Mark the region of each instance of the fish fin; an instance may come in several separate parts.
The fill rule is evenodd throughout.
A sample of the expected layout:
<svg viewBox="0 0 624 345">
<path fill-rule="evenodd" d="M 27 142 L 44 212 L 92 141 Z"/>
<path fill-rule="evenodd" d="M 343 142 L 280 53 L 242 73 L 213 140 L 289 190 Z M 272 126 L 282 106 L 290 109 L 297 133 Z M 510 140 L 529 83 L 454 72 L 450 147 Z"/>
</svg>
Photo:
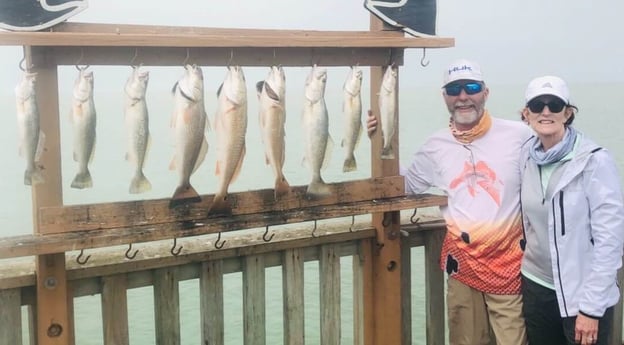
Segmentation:
<svg viewBox="0 0 624 345">
<path fill-rule="evenodd" d="M 173 208 L 184 204 L 201 202 L 201 198 L 195 189 L 189 184 L 188 185 L 184 185 L 177 187 L 169 203 L 169 208 Z"/>
<path fill-rule="evenodd" d="M 226 195 L 215 195 L 212 203 L 208 210 L 208 217 L 213 216 L 230 216 L 232 213 L 232 208 Z"/>
<path fill-rule="evenodd" d="M 268 97 L 273 100 L 275 101 L 279 101 L 280 99 L 277 93 L 271 88 L 270 84 L 266 83 L 265 84 L 265 89 Z"/>
<path fill-rule="evenodd" d="M 76 174 L 71 184 L 71 188 L 81 189 L 90 188 L 93 186 L 92 179 L 91 175 L 88 169 L 85 172 Z"/>
<path fill-rule="evenodd" d="M 288 182 L 284 176 L 283 175 L 276 178 L 274 190 L 274 195 L 276 200 L 285 195 L 289 193 L 290 193 L 290 186 Z"/>
<path fill-rule="evenodd" d="M 143 173 L 141 170 L 132 180 L 129 189 L 129 193 L 133 194 L 137 194 L 146 192 L 152 189 L 151 183 L 150 182 Z"/>
<path fill-rule="evenodd" d="M 199 167 L 203 162 L 207 153 L 208 149 L 208 143 L 205 137 L 206 136 L 202 136 L 202 142 L 198 156 L 192 171 L 193 174 Z"/>
<path fill-rule="evenodd" d="M 385 146 L 382 150 L 381 158 L 384 159 L 394 159 L 395 157 L 393 148 L 391 144 L 386 147 Z"/>
<path fill-rule="evenodd" d="M 264 85 L 265 81 L 258 81 L 256 84 L 256 89 L 258 96 L 259 97 L 262 92 L 262 89 Z"/>
<path fill-rule="evenodd" d="M 241 150 L 241 152 L 240 157 L 231 179 L 230 184 L 236 181 L 242 169 L 242 163 L 243 163 L 246 152 L 246 147 L 244 143 Z"/>
<path fill-rule="evenodd" d="M 357 170 L 357 164 L 355 158 L 356 157 L 352 154 L 350 154 L 345 160 L 343 166 L 343 172 L 349 172 Z"/>
<path fill-rule="evenodd" d="M 306 196 L 310 199 L 317 199 L 325 197 L 331 195 L 331 188 L 321 179 L 310 182 L 308 186 L 306 192 Z"/>
<path fill-rule="evenodd" d="M 321 164 L 321 169 L 326 169 L 329 164 L 332 155 L 334 143 L 332 137 L 328 136 L 327 144 L 326 145 L 325 152 L 322 165 Z"/>
</svg>

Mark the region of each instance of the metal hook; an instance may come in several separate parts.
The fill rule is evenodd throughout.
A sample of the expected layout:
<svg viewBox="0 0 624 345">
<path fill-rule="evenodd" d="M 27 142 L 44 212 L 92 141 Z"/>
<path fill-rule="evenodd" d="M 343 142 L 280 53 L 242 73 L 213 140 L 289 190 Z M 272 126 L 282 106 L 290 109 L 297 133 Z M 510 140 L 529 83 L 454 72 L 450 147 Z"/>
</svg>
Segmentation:
<svg viewBox="0 0 624 345">
<path fill-rule="evenodd" d="M 219 243 L 221 239 L 221 231 L 220 233 L 219 231 L 217 240 L 216 240 L 214 245 L 216 249 L 222 249 L 226 241 L 224 239 L 219 245 Z"/>
<path fill-rule="evenodd" d="M 84 249 L 81 249 L 80 253 L 76 258 L 76 262 L 81 265 L 82 265 L 86 264 L 91 256 L 92 255 L 87 255 L 85 259 L 83 260 L 80 259 L 82 258 L 84 253 Z"/>
<path fill-rule="evenodd" d="M 355 217 L 356 216 L 352 215 L 352 219 L 351 226 L 349 228 L 349 232 L 353 232 Z"/>
<path fill-rule="evenodd" d="M 133 57 L 130 62 L 130 66 L 135 66 L 134 63 L 136 60 L 138 56 L 138 48 L 135 48 L 135 53 Z"/>
<path fill-rule="evenodd" d="M 84 57 L 84 52 L 81 48 L 81 54 L 78 60 L 75 65 L 76 69 L 79 71 L 83 71 L 90 67 L 90 65 L 85 65 L 87 66 L 81 67 L 79 66 L 82 61 Z"/>
<path fill-rule="evenodd" d="M 268 233 L 269 229 L 269 226 L 267 225 L 264 233 L 262 239 L 266 242 L 270 242 L 274 236 L 275 234 L 276 233 L 272 233 L 270 237 L 267 238 Z"/>
<path fill-rule="evenodd" d="M 177 238 L 174 237 L 173 241 L 173 245 L 170 250 L 170 251 L 173 256 L 178 256 L 180 253 L 183 247 L 184 246 L 180 246 L 176 251 L 177 242 Z"/>
<path fill-rule="evenodd" d="M 182 64 L 182 66 L 186 66 L 186 65 L 190 58 L 190 50 L 188 47 L 186 50 L 186 57 Z"/>
<path fill-rule="evenodd" d="M 390 213 L 384 213 L 384 216 L 382 222 L 382 226 L 386 227 L 390 226 L 390 225 L 392 221 L 390 215 Z"/>
<path fill-rule="evenodd" d="M 319 236 L 316 234 L 317 226 L 317 220 L 314 220 L 314 226 L 313 230 L 311 234 L 312 237 L 316 238 Z"/>
<path fill-rule="evenodd" d="M 429 62 L 430 61 L 424 62 L 425 61 L 426 53 L 426 48 L 423 48 L 423 53 L 422 57 L 420 61 L 421 66 L 425 67 L 428 66 Z"/>
<path fill-rule="evenodd" d="M 125 257 L 131 260 L 135 258 L 139 251 L 138 248 L 131 256 L 130 253 L 132 249 L 132 243 L 130 243 L 128 248 L 126 252 L 125 253 Z"/>
<path fill-rule="evenodd" d="M 25 72 L 29 72 L 29 70 L 33 67 L 32 63 L 30 66 L 26 67 L 24 67 L 24 64 L 26 60 L 26 56 L 25 53 L 19 63 L 19 67 L 21 71 Z"/>
<path fill-rule="evenodd" d="M 273 52 L 273 65 L 277 64 L 276 63 L 276 50 L 274 47 Z"/>
<path fill-rule="evenodd" d="M 413 224 L 417 224 L 420 218 L 418 218 L 414 219 L 415 215 L 416 217 L 417 211 L 419 209 L 415 208 L 413 213 L 411 217 L 410 218 L 410 222 Z"/>
<path fill-rule="evenodd" d="M 226 65 L 230 66 L 232 65 L 233 57 L 234 53 L 232 48 L 230 52 L 230 57 L 228 61 L 228 64 Z"/>
<path fill-rule="evenodd" d="M 386 65 L 388 66 L 392 66 L 393 62 L 393 57 L 394 53 L 393 49 L 389 49 L 388 61 Z"/>
</svg>

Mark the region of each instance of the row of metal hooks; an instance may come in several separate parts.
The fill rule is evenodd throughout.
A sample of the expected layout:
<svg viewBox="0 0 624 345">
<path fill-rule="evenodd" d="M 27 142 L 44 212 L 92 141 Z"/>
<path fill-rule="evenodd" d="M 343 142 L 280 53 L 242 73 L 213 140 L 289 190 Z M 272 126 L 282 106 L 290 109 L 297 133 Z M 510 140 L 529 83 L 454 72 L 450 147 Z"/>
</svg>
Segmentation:
<svg viewBox="0 0 624 345">
<path fill-rule="evenodd" d="M 81 249 L 79 254 L 75 259 L 77 263 L 81 265 L 85 265 L 88 261 L 92 255 L 85 256 L 84 249 Z M 184 246 L 178 246 L 177 242 L 177 238 L 173 237 L 173 244 L 169 252 L 174 256 L 178 256 L 181 252 Z M 133 251 L 132 243 L 130 243 L 124 255 L 127 259 L 131 260 L 135 258 L 139 252 L 138 248 Z M 269 242 L 275 237 L 275 231 L 269 235 L 269 225 L 266 225 L 265 230 L 262 236 L 263 242 Z M 220 231 L 214 245 L 216 249 L 222 249 L 224 246 L 226 241 L 221 239 L 222 234 Z M 314 226 L 310 236 L 316 238 L 320 236 L 317 233 L 317 220 L 314 220 Z M 355 216 L 352 216 L 352 220 L 349 228 L 349 232 L 353 232 L 355 224 Z M 384 223 L 386 222 L 386 218 L 384 218 Z"/>
</svg>

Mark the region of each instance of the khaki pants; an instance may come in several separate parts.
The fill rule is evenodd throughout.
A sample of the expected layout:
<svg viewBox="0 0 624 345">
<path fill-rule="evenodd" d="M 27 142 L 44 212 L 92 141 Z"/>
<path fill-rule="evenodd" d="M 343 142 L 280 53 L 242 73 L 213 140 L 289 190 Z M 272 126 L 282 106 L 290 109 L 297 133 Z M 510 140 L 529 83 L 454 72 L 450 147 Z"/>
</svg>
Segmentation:
<svg viewBox="0 0 624 345">
<path fill-rule="evenodd" d="M 522 315 L 522 295 L 498 295 L 483 293 L 449 277 L 447 297 L 449 332 L 449 345 L 527 345 L 527 340 L 524 319 Z"/>
</svg>

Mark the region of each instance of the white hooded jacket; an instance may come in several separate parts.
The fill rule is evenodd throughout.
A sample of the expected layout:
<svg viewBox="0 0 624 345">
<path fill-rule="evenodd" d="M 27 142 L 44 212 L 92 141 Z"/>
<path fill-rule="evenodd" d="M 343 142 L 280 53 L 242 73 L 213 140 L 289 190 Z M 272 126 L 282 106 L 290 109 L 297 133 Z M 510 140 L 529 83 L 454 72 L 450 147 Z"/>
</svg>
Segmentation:
<svg viewBox="0 0 624 345">
<path fill-rule="evenodd" d="M 617 285 L 617 270 L 621 267 L 624 242 L 624 200 L 620 180 L 614 160 L 607 150 L 599 146 L 579 133 L 577 138 L 580 142 L 571 161 L 567 163 L 550 199 L 548 226 L 548 232 L 552 269 L 558 302 L 562 317 L 576 316 L 579 312 L 592 317 L 602 317 L 606 309 L 616 304 L 619 298 L 619 289 Z M 540 178 L 527 171 L 537 171 L 537 169 L 526 169 L 531 164 L 536 165 L 528 156 L 529 144 L 524 144 L 522 151 L 522 183 L 540 183 Z M 526 229 L 529 220 L 523 215 L 523 223 Z"/>
</svg>

